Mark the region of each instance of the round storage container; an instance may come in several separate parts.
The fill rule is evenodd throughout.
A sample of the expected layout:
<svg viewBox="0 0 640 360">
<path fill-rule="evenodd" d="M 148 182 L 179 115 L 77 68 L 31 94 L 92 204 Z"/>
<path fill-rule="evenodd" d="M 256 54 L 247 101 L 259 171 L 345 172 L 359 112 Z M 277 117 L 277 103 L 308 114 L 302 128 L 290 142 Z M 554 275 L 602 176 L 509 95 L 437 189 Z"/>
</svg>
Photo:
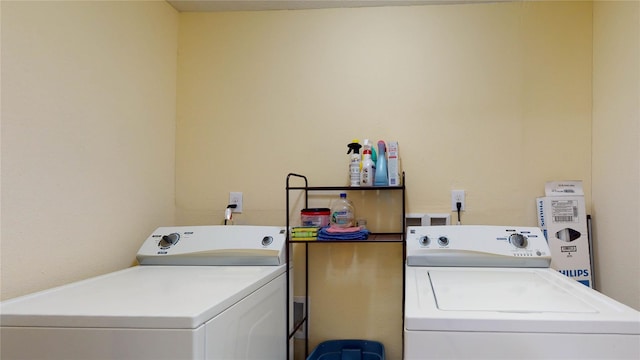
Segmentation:
<svg viewBox="0 0 640 360">
<path fill-rule="evenodd" d="M 330 219 L 330 208 L 309 208 L 301 210 L 301 222 L 302 226 L 311 226 L 324 227 L 329 225 Z"/>
</svg>

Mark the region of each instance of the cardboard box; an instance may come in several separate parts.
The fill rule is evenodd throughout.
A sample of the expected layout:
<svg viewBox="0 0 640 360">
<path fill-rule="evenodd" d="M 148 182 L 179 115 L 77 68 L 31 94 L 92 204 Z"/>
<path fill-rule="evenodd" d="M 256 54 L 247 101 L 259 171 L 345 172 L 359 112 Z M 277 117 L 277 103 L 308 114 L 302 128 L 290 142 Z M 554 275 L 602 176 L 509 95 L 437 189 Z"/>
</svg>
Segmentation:
<svg viewBox="0 0 640 360">
<path fill-rule="evenodd" d="M 578 281 L 589 287 L 593 287 L 593 274 L 591 261 L 584 193 L 581 181 L 555 181 L 545 183 L 545 197 L 537 197 L 537 204 L 538 224 L 546 237 L 552 256 L 551 267 L 565 275 Z"/>
<path fill-rule="evenodd" d="M 388 180 L 389 186 L 397 186 L 401 185 L 400 182 L 399 160 L 398 141 L 388 141 Z"/>
</svg>

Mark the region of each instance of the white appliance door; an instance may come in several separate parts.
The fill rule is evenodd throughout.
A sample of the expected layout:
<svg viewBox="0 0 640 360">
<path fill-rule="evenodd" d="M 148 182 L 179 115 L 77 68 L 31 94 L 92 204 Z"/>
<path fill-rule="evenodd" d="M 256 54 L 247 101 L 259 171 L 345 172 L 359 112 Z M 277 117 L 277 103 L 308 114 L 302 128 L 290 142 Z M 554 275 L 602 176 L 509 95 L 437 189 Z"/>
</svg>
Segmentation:
<svg viewBox="0 0 640 360">
<path fill-rule="evenodd" d="M 205 342 L 217 340 L 206 336 L 205 324 L 276 279 L 283 284 L 284 266 L 139 266 L 6 301 L 0 304 L 0 334 L 2 338 L 1 355 L 2 359 L 122 359 L 204 359 L 206 355 Z M 281 316 L 282 325 L 276 329 L 282 334 L 280 344 L 285 345 L 285 315 Z M 285 291 L 283 287 L 278 305 L 284 315 L 285 308 Z M 221 346 L 213 343 L 209 347 Z"/>
<path fill-rule="evenodd" d="M 433 268 L 407 267 L 406 280 L 405 328 L 411 330 L 471 331 L 565 333 L 585 333 L 640 334 L 640 313 L 550 269 L 476 268 Z"/>
<path fill-rule="evenodd" d="M 408 266 L 406 270 L 404 352 L 405 360 L 446 359 L 624 359 L 640 359 L 640 313 L 550 269 L 470 268 L 434 268 Z"/>
<path fill-rule="evenodd" d="M 597 313 L 597 309 L 575 295 L 545 278 L 539 272 L 531 271 L 511 271 L 489 270 L 467 272 L 440 270 L 431 270 L 428 274 L 436 301 L 438 309 L 445 311 L 509 312 L 514 313 L 539 313 L 543 312 L 566 313 Z"/>
<path fill-rule="evenodd" d="M 284 266 L 139 266 L 2 302 L 0 306 L 0 319 L 2 326 L 77 327 L 104 328 L 161 328 L 194 329 L 284 272 Z"/>
</svg>

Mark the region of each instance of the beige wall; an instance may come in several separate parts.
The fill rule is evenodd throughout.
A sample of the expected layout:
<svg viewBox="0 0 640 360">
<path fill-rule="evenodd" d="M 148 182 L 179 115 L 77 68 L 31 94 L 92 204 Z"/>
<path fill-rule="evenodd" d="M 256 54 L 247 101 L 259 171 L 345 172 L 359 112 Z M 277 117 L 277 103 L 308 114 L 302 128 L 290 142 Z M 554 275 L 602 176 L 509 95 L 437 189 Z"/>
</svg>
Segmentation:
<svg viewBox="0 0 640 360">
<path fill-rule="evenodd" d="M 403 168 L 407 173 L 408 212 L 448 212 L 450 189 L 467 190 L 467 210 L 463 215 L 463 224 L 536 224 L 534 198 L 542 194 L 545 180 L 583 179 L 587 193 L 587 211 L 594 215 L 598 283 L 604 293 L 639 309 L 638 229 L 639 181 L 638 116 L 638 93 L 638 39 L 627 36 L 638 33 L 638 2 L 532 2 L 418 7 L 192 14 L 178 14 L 164 2 L 2 2 L 2 227 L 2 299 L 129 266 L 142 239 L 159 224 L 220 224 L 230 191 L 243 191 L 245 212 L 234 217 L 238 224 L 285 224 L 285 175 L 292 171 L 308 175 L 312 185 L 347 184 L 346 144 L 353 138 L 399 140 Z M 357 336 L 383 340 L 392 360 L 400 354 L 401 249 L 394 245 L 334 245 L 312 250 L 312 307 L 312 346 L 328 337 Z M 315 205 L 329 205 L 327 197 L 315 200 Z M 612 238 L 618 246 L 607 246 Z"/>
<path fill-rule="evenodd" d="M 467 190 L 467 209 L 462 222 L 490 224 L 536 224 L 534 199 L 543 193 L 545 180 L 581 178 L 590 194 L 591 120 L 591 3 L 527 3 L 226 13 L 183 13 L 181 19 L 178 83 L 177 171 L 177 219 L 179 223 L 220 223 L 230 190 L 244 192 L 245 212 L 235 218 L 242 223 L 282 223 L 284 176 L 292 171 L 308 175 L 312 184 L 347 184 L 346 144 L 353 138 L 398 140 L 409 191 L 409 212 L 449 212 L 451 188 Z"/>
<path fill-rule="evenodd" d="M 2 114 L 2 152 L 1 297 L 5 299 L 130 266 L 142 241 L 157 226 L 174 223 L 175 90 L 178 13 L 165 2 L 25 2 L 2 1 Z"/>
<path fill-rule="evenodd" d="M 593 149 L 593 204 L 596 264 L 596 278 L 599 289 L 606 294 L 640 310 L 640 212 L 640 1 L 601 1 L 594 4 L 594 64 Z"/>
<path fill-rule="evenodd" d="M 230 190 L 244 192 L 244 212 L 236 217 L 238 223 L 284 224 L 285 174 L 295 172 L 307 175 L 312 185 L 348 185 L 346 145 L 353 138 L 399 140 L 402 166 L 406 173 L 408 212 L 449 212 L 451 188 L 467 190 L 467 209 L 462 218 L 464 224 L 507 224 L 536 225 L 535 197 L 543 194 L 545 180 L 582 179 L 587 189 L 587 207 L 591 210 L 592 4 L 588 2 L 521 2 L 496 4 L 291 11 L 181 14 L 178 69 L 177 184 L 177 223 L 185 224 L 220 223 Z M 325 339 L 357 336 L 384 341 L 390 359 L 401 357 L 401 250 L 388 245 L 314 245 L 310 260 L 312 285 L 311 346 Z M 315 205 L 330 205 L 325 197 Z"/>
</svg>

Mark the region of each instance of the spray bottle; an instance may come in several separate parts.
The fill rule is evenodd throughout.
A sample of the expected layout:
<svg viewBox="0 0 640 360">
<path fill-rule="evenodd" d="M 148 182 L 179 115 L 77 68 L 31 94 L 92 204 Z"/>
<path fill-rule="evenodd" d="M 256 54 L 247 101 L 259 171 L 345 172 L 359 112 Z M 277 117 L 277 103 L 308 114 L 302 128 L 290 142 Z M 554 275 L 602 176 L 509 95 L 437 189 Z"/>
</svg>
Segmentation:
<svg viewBox="0 0 640 360">
<path fill-rule="evenodd" d="M 361 156 L 358 150 L 362 147 L 359 143 L 359 139 L 355 139 L 350 143 L 348 145 L 348 150 L 347 154 L 351 154 L 350 157 L 349 171 L 350 181 L 350 186 L 356 187 L 360 187 L 360 170 Z"/>
<path fill-rule="evenodd" d="M 361 186 L 373 186 L 374 182 L 375 170 L 376 168 L 375 163 L 372 158 L 372 149 L 368 139 L 364 140 L 363 156 L 360 180 L 361 178 Z"/>
<path fill-rule="evenodd" d="M 381 140 L 378 143 L 378 157 L 376 165 L 374 184 L 376 186 L 388 186 L 388 175 L 387 168 L 386 149 L 385 142 Z"/>
</svg>

